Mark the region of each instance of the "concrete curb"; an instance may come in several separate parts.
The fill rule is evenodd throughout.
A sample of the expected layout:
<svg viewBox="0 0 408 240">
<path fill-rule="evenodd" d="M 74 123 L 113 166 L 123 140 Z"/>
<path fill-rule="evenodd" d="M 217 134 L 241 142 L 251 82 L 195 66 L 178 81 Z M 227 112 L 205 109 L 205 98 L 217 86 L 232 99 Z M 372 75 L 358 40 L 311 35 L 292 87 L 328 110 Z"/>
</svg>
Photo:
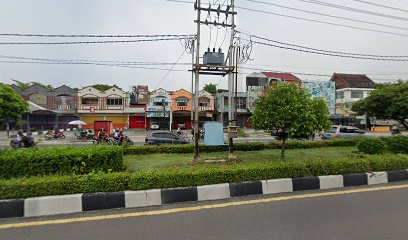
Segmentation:
<svg viewBox="0 0 408 240">
<path fill-rule="evenodd" d="M 350 186 L 372 185 L 398 181 L 408 180 L 408 169 L 404 170 L 399 170 L 383 172 L 376 172 L 335 175 L 312 177 L 290 178 L 276 179 L 236 183 L 226 183 L 193 187 L 162 189 L 156 189 L 136 191 L 106 192 L 108 193 L 85 193 L 65 195 L 37 197 L 22 199 L 0 200 L 0 218 L 23 217 L 41 216 L 50 215 L 73 213 L 104 209 L 127 208 L 144 207 L 181 202 L 215 200 L 218 199 L 225 199 L 238 196 L 281 193 L 306 190 L 340 188 Z"/>
</svg>

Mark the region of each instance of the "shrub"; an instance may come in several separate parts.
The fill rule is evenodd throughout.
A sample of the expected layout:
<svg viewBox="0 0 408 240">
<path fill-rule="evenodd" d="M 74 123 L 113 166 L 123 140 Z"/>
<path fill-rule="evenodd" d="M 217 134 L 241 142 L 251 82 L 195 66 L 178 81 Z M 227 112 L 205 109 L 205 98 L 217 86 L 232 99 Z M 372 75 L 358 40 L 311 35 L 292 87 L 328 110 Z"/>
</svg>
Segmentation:
<svg viewBox="0 0 408 240">
<path fill-rule="evenodd" d="M 95 171 L 102 171 L 106 172 L 124 170 L 123 155 L 123 149 L 120 147 L 101 147 L 96 147 L 66 148 L 61 147 L 55 148 L 33 149 L 13 150 L 0 151 L 0 178 L 5 178 L 27 176 L 58 174 L 86 174 Z"/>
<path fill-rule="evenodd" d="M 387 145 L 389 151 L 393 153 L 399 153 L 408 154 L 408 137 L 402 136 L 394 136 L 396 137 L 392 137 L 382 138 L 382 139 Z"/>
<path fill-rule="evenodd" d="M 387 149 L 387 146 L 384 141 L 383 141 L 379 138 L 362 138 L 357 144 L 358 151 L 361 152 L 368 154 L 380 154 L 384 153 Z"/>
<path fill-rule="evenodd" d="M 145 172 L 131 173 L 123 172 L 105 173 L 101 172 L 82 175 L 49 176 L 14 179 L 0 181 L 0 199 L 23 198 L 38 196 L 68 194 L 94 192 L 107 192 L 129 190 L 140 190 L 158 188 L 184 187 L 231 182 L 236 182 L 256 180 L 324 175 L 396 170 L 408 168 L 408 155 L 385 154 L 380 156 L 376 155 L 368 155 L 363 158 L 331 160 L 297 161 L 284 162 L 280 161 L 264 164 L 242 165 L 236 165 L 229 168 L 199 168 L 195 170 L 170 171 L 157 173 L 158 172 Z"/>
</svg>

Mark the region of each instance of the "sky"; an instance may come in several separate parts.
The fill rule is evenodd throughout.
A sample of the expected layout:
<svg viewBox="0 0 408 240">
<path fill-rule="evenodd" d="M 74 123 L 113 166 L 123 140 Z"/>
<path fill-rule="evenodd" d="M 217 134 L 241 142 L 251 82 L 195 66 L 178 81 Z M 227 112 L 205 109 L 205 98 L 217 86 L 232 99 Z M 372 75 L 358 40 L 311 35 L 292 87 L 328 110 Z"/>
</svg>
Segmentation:
<svg viewBox="0 0 408 240">
<path fill-rule="evenodd" d="M 191 66 L 191 54 L 186 52 L 180 41 L 166 41 L 102 44 L 50 45 L 11 45 L 1 44 L 7 42 L 44 42 L 113 40 L 104 38 L 55 38 L 0 36 L 0 81 L 11 85 L 13 79 L 25 82 L 39 82 L 57 87 L 64 84 L 73 87 L 81 88 L 93 84 L 115 84 L 126 90 L 132 85 L 148 85 L 150 90 L 160 87 L 173 91 L 182 88 L 190 90 L 192 75 L 188 70 Z M 322 6 L 299 0 L 262 0 L 256 1 L 236 0 L 236 24 L 239 31 L 277 41 L 333 51 L 380 55 L 408 55 L 408 1 L 394 0 L 383 1 L 375 0 L 365 0 L 375 4 L 382 4 L 395 9 L 371 5 L 358 0 L 320 0 L 328 3 L 332 3 L 376 13 L 377 16 Z M 197 17 L 193 4 L 158 0 L 0 0 L 0 33 L 51 34 L 135 35 L 182 34 L 196 34 L 197 30 L 194 21 Z M 394 81 L 398 79 L 408 79 L 408 61 L 382 61 L 325 56 L 253 44 L 249 62 L 239 65 L 239 90 L 244 90 L 245 76 L 257 69 L 275 71 L 294 72 L 297 77 L 304 80 L 328 81 L 334 72 L 365 74 L 375 81 Z M 173 65 L 149 66 L 160 70 L 100 65 L 44 64 L 33 63 L 34 60 L 18 60 L 9 57 L 22 57 L 79 60 L 169 63 L 180 62 L 172 69 L 178 71 L 168 71 Z M 229 45 L 229 32 L 222 28 L 212 28 L 202 25 L 200 56 L 209 46 L 219 48 L 226 52 Z M 227 77 L 211 76 L 200 76 L 200 87 L 209 83 L 217 84 L 219 88 L 227 88 Z M 372 22 L 393 27 L 379 26 L 296 11 L 296 9 L 311 11 Z M 287 15 L 298 18 L 304 18 L 361 28 L 366 28 L 383 32 L 376 32 L 291 18 L 282 16 Z M 209 1 L 214 5 L 230 3 L 231 0 L 201 0 L 208 5 Z M 264 4 L 259 2 L 267 2 L 291 8 L 290 9 Z M 250 39 L 247 35 L 241 34 L 241 39 Z M 203 13 L 203 21 L 208 17 L 208 13 Z M 250 11 L 243 8 L 255 9 L 261 11 Z"/>
</svg>

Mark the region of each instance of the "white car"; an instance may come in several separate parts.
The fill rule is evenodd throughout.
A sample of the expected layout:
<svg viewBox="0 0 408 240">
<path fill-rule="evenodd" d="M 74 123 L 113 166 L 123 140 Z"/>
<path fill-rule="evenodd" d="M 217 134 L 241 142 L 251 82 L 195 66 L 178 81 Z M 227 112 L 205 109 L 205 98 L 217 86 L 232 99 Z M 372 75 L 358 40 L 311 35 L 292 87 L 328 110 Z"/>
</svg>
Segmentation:
<svg viewBox="0 0 408 240">
<path fill-rule="evenodd" d="M 150 125 L 150 129 L 153 130 L 159 130 L 160 129 L 160 125 L 157 123 L 153 123 Z"/>
<path fill-rule="evenodd" d="M 356 127 L 350 126 L 334 125 L 330 130 L 328 133 L 323 133 L 322 139 L 344 138 L 349 138 L 360 137 L 364 135 L 365 131 L 360 129 Z"/>
</svg>

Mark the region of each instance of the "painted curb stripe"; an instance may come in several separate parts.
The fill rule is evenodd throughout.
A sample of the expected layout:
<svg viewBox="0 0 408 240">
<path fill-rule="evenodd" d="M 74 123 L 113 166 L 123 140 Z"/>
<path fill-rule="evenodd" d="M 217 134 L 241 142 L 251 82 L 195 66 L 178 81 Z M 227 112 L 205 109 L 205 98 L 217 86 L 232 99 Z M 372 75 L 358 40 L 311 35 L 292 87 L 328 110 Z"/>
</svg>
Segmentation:
<svg viewBox="0 0 408 240">
<path fill-rule="evenodd" d="M 351 186 L 357 186 L 364 185 L 368 185 L 367 174 L 365 173 L 357 173 L 355 174 L 347 174 L 343 175 L 343 183 L 344 187 Z"/>
<path fill-rule="evenodd" d="M 140 212 L 106 215 L 91 217 L 68 218 L 66 219 L 52 220 L 28 222 L 6 224 L 0 225 L 0 229 L 5 229 L 26 227 L 61 224 L 81 222 L 97 221 L 104 220 L 110 220 L 122 218 L 148 216 L 161 215 L 182 212 L 188 212 L 228 207 L 262 203 L 266 203 L 278 201 L 282 201 L 298 199 L 312 198 L 330 196 L 343 195 L 348 194 L 369 192 L 385 190 L 390 190 L 408 188 L 408 183 L 403 185 L 399 185 L 378 187 L 372 187 L 360 189 L 356 189 L 337 191 L 318 193 L 314 193 L 298 195 L 268 198 L 251 200 L 231 202 L 190 207 L 168 209 L 164 210 L 160 210 Z"/>
<path fill-rule="evenodd" d="M 293 191 L 309 190 L 313 190 L 320 189 L 320 181 L 318 177 L 303 177 L 299 178 L 293 178 L 292 181 L 293 187 Z"/>
<path fill-rule="evenodd" d="M 231 183 L 229 184 L 230 192 L 230 196 L 233 197 L 250 195 L 263 194 L 262 185 L 261 181 L 254 181 L 252 182 L 235 183 Z"/>
<path fill-rule="evenodd" d="M 404 170 L 396 170 L 394 171 L 387 171 L 388 178 L 388 182 L 390 182 L 399 181 L 408 180 L 408 171 Z"/>
<path fill-rule="evenodd" d="M 197 187 L 187 187 L 187 188 L 183 188 L 163 189 L 161 191 L 161 200 L 162 204 L 164 204 L 180 202 L 197 201 L 198 199 Z"/>
<path fill-rule="evenodd" d="M 14 200 L 10 200 L 2 201 L 0 205 L 0 218 L 20 217 L 23 217 L 24 215 L 24 199 L 12 199 Z"/>
</svg>

